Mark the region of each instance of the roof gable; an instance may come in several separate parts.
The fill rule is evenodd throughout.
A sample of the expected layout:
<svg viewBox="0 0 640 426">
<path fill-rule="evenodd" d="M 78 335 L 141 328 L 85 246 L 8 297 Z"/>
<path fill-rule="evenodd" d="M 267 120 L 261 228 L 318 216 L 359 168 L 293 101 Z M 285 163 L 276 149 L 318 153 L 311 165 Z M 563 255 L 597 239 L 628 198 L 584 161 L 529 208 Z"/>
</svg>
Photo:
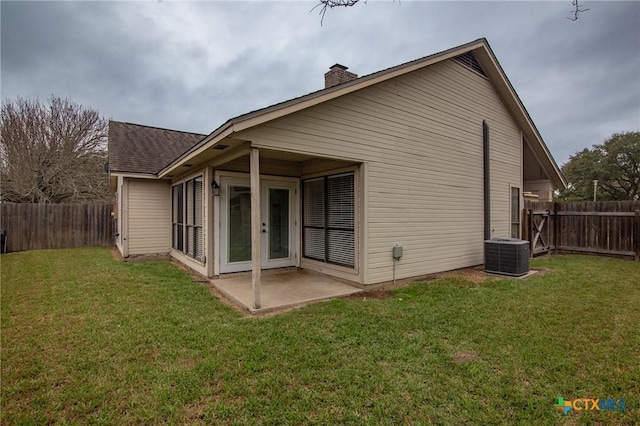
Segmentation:
<svg viewBox="0 0 640 426">
<path fill-rule="evenodd" d="M 562 187 L 566 185 L 564 178 L 529 115 L 498 62 L 487 41 L 483 38 L 454 48 L 399 65 L 344 83 L 238 116 L 227 121 L 201 141 L 189 149 L 158 173 L 164 177 L 177 167 L 204 152 L 224 138 L 233 134 L 285 116 L 310 107 L 373 85 L 449 59 L 457 59 L 489 79 L 523 133 L 527 141 L 555 186 Z"/>
<path fill-rule="evenodd" d="M 108 149 L 109 155 L 109 172 L 119 172 L 156 174 L 183 153 L 203 139 L 205 135 L 172 130 L 115 121 L 109 121 L 109 145 Z"/>
</svg>

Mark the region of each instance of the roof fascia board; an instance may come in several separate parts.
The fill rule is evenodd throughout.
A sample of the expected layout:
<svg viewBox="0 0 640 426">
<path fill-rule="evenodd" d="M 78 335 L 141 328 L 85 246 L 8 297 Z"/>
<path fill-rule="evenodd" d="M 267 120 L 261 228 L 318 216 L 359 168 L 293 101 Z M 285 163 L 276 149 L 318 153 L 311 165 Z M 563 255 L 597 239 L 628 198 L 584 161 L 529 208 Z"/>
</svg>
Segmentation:
<svg viewBox="0 0 640 426">
<path fill-rule="evenodd" d="M 113 171 L 108 174 L 111 176 L 116 177 L 120 176 L 121 177 L 128 178 L 151 179 L 160 179 L 160 177 L 154 174 L 146 173 L 124 172 L 117 171 Z"/>
</svg>

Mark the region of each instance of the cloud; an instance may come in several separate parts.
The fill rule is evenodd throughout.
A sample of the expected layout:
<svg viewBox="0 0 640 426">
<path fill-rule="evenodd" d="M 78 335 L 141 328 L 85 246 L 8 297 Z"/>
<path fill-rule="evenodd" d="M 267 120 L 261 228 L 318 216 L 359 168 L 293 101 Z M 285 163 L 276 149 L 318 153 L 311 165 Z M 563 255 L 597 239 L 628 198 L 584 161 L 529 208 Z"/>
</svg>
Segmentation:
<svg viewBox="0 0 640 426">
<path fill-rule="evenodd" d="M 323 26 L 311 2 L 1 2 L 2 98 L 66 96 L 79 103 L 99 109 L 103 115 L 119 120 L 205 133 L 210 132 L 231 117 L 322 88 L 324 71 L 337 62 L 348 66 L 361 76 L 485 36 L 559 164 L 580 149 L 603 141 L 611 132 L 640 129 L 640 2 L 596 2 L 585 4 L 591 9 L 575 22 L 568 21 L 571 1 L 540 2 L 394 2 L 390 0 L 365 3 L 352 8 L 327 11 Z"/>
</svg>

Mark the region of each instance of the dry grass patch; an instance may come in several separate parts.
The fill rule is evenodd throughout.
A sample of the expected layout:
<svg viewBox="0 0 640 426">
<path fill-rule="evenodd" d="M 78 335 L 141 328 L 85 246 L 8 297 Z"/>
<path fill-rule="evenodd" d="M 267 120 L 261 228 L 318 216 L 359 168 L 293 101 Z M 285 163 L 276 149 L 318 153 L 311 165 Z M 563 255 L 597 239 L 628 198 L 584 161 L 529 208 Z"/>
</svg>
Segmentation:
<svg viewBox="0 0 640 426">
<path fill-rule="evenodd" d="M 436 274 L 433 276 L 437 279 L 457 279 L 467 281 L 476 284 L 483 283 L 490 279 L 501 279 L 500 277 L 492 276 L 485 273 L 482 267 L 476 267 L 472 268 L 468 268 L 452 271 Z"/>
<path fill-rule="evenodd" d="M 469 351 L 457 351 L 453 354 L 453 358 L 456 363 L 463 364 L 478 360 L 480 360 L 480 358 L 476 351 L 471 350 Z"/>
<path fill-rule="evenodd" d="M 367 300 L 385 300 L 393 297 L 391 290 L 387 289 L 376 289 L 374 290 L 366 291 L 352 294 L 344 297 L 346 299 L 353 299 L 366 301 Z"/>
</svg>

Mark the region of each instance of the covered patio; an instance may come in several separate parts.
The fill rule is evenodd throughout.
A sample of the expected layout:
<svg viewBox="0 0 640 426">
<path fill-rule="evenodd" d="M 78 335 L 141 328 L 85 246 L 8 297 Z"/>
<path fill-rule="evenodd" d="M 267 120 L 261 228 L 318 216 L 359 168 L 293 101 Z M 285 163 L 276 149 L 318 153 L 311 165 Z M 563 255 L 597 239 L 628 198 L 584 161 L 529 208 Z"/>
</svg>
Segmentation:
<svg viewBox="0 0 640 426">
<path fill-rule="evenodd" d="M 356 293 L 362 290 L 349 283 L 361 281 L 357 245 L 358 186 L 361 170 L 358 162 L 255 147 L 252 142 L 240 142 L 234 139 L 226 145 L 229 150 L 209 163 L 209 172 L 213 194 L 211 207 L 210 226 L 213 236 L 209 259 L 214 259 L 210 274 L 213 286 L 226 297 L 250 313 L 263 313 Z M 307 191 L 307 216 L 303 216 L 303 195 L 306 182 L 314 182 L 315 186 Z M 329 202 L 325 192 L 331 187 L 336 195 Z M 327 259 L 328 246 L 331 250 L 332 259 Z M 328 206 L 334 206 L 329 217 Z M 326 235 L 330 227 L 331 237 Z"/>
<path fill-rule="evenodd" d="M 254 291 L 251 272 L 235 274 L 211 280 L 212 285 L 225 296 L 242 308 L 254 314 L 260 314 L 299 306 L 318 301 L 331 299 L 361 292 L 362 289 L 322 274 L 307 270 L 289 270 L 262 271 L 260 287 L 260 307 L 256 308 L 254 304 Z"/>
</svg>

